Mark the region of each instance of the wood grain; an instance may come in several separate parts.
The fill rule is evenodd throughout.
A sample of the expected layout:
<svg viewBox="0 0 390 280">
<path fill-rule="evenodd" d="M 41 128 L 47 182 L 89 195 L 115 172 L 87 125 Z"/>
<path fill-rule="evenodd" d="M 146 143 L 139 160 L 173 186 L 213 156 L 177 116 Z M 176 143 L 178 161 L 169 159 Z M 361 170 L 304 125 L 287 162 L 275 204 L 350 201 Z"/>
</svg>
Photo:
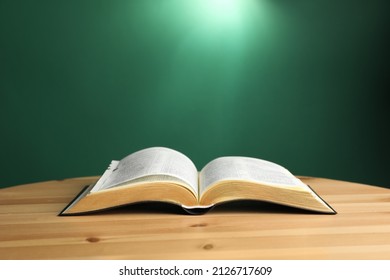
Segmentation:
<svg viewBox="0 0 390 280">
<path fill-rule="evenodd" d="M 131 206 L 85 216 L 73 216 L 61 217 L 57 214 L 67 205 L 84 186 L 94 181 L 98 177 L 87 177 L 56 181 L 51 181 L 0 189 L 0 259 L 390 259 L 390 189 L 328 179 L 300 177 L 308 184 L 337 211 L 338 215 L 322 215 L 264 203 L 239 202 L 217 207 L 205 215 L 197 216 L 188 215 L 173 206 L 149 204 Z"/>
</svg>

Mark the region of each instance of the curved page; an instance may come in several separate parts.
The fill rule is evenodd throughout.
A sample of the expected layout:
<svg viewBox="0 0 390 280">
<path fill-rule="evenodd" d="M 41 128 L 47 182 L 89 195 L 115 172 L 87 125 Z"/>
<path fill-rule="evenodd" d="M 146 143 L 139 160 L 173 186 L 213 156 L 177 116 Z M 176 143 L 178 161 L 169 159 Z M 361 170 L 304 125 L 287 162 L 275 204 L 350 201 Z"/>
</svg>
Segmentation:
<svg viewBox="0 0 390 280">
<path fill-rule="evenodd" d="M 181 181 L 185 182 L 187 186 L 191 188 L 196 195 L 198 194 L 198 173 L 196 168 L 192 161 L 182 153 L 168 148 L 158 147 L 154 147 L 138 151 L 120 160 L 113 170 L 111 170 L 109 176 L 102 176 L 102 181 L 97 183 L 96 188 L 94 187 L 90 192 L 95 192 L 99 190 L 106 189 L 132 182 L 142 178 L 154 177 L 157 175 L 166 175 L 167 178 L 172 177 L 177 178 Z"/>
<path fill-rule="evenodd" d="M 215 159 L 206 165 L 202 170 L 200 174 L 200 193 L 202 194 L 208 187 L 214 185 L 217 181 L 232 180 L 239 180 L 263 183 L 270 185 L 288 187 L 296 187 L 298 186 L 306 188 L 308 187 L 301 181 L 295 177 L 285 168 L 277 164 L 267 161 L 259 159 L 247 157 L 223 157 Z"/>
</svg>

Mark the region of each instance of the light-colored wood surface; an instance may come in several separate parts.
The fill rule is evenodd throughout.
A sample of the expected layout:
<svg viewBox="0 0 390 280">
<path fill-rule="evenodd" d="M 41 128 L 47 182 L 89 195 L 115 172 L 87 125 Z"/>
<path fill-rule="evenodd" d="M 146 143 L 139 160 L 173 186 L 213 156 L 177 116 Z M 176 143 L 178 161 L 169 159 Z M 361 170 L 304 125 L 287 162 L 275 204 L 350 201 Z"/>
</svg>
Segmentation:
<svg viewBox="0 0 390 280">
<path fill-rule="evenodd" d="M 86 216 L 72 216 L 62 217 L 57 215 L 76 195 L 84 186 L 94 181 L 97 177 L 88 177 L 56 181 L 51 181 L 0 189 L 0 259 L 390 259 L 390 189 L 334 180 L 314 178 L 301 178 L 330 204 L 339 213 L 335 215 L 313 214 L 284 207 L 267 204 L 234 204 L 217 207 L 206 215 L 196 216 L 187 215 L 170 206 L 137 205 Z"/>
</svg>

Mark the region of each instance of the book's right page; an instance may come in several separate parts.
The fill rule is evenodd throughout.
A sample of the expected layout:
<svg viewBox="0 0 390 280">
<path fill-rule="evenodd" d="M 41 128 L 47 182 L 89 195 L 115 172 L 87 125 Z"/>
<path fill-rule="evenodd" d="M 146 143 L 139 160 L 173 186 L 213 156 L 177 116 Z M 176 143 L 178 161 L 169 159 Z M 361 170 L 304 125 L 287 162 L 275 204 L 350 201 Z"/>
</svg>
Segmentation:
<svg viewBox="0 0 390 280">
<path fill-rule="evenodd" d="M 291 206 L 317 211 L 331 213 L 335 212 L 309 187 L 305 184 L 284 167 L 269 161 L 247 157 L 222 157 L 209 162 L 201 171 L 199 177 L 200 200 L 202 204 L 209 205 L 240 199 L 251 199 L 268 201 Z"/>
<path fill-rule="evenodd" d="M 222 180 L 241 180 L 269 184 L 278 187 L 291 187 L 295 188 L 298 187 L 307 188 L 307 186 L 300 180 L 294 176 L 285 168 L 272 162 L 255 158 L 230 156 L 231 157 L 220 157 L 208 163 L 200 172 L 200 193 L 202 193 L 209 187 Z"/>
</svg>

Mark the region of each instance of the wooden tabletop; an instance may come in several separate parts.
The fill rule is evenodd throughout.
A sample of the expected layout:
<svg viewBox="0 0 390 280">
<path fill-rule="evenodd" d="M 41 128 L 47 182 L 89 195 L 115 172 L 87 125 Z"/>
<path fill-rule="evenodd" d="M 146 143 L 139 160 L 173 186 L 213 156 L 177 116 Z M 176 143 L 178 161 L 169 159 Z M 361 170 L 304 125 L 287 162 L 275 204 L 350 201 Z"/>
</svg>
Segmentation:
<svg viewBox="0 0 390 280">
<path fill-rule="evenodd" d="M 56 181 L 51 181 L 0 189 L 0 259 L 390 259 L 390 189 L 327 179 L 300 177 L 304 182 L 308 184 L 332 206 L 339 213 L 335 215 L 314 214 L 286 207 L 263 203 L 241 202 L 218 206 L 205 215 L 187 215 L 174 206 L 155 204 L 134 205 L 91 215 L 79 216 L 58 216 L 59 212 L 69 203 L 84 186 L 96 180 L 97 176 Z"/>
</svg>

